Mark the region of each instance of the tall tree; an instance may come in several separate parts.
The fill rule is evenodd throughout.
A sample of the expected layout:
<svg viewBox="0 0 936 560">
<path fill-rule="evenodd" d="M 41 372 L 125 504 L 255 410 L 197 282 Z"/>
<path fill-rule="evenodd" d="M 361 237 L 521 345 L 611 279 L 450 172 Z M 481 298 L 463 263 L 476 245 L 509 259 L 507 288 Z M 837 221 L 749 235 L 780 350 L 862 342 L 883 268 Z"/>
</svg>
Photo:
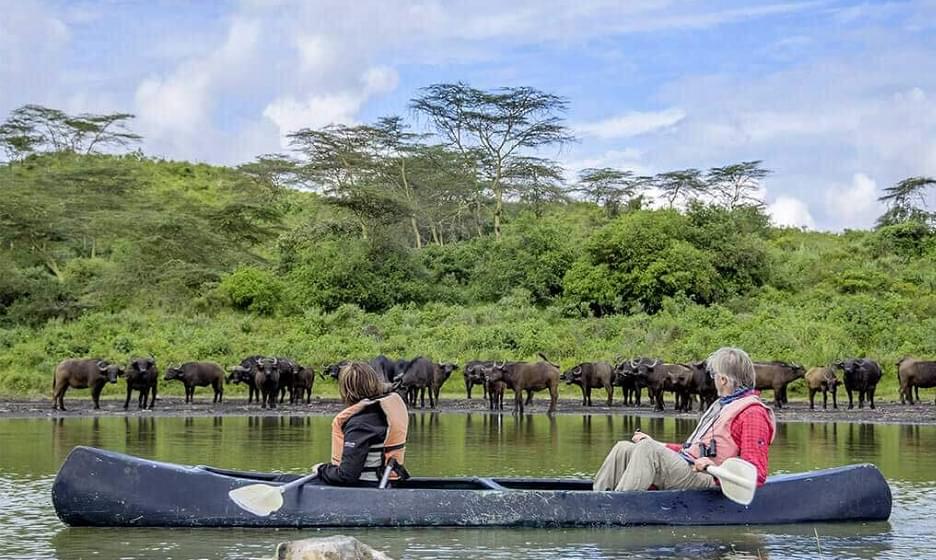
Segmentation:
<svg viewBox="0 0 936 560">
<path fill-rule="evenodd" d="M 35 105 L 25 105 L 13 111 L 8 118 L 0 127 L 0 142 L 10 159 L 22 159 L 34 153 L 67 151 L 80 154 L 98 153 L 107 148 L 122 148 L 139 141 L 142 137 L 128 130 L 127 123 L 135 116 L 128 113 L 117 113 L 101 114 L 83 113 L 76 115 L 70 115 L 61 110 Z"/>
<path fill-rule="evenodd" d="M 304 157 L 297 168 L 297 174 L 309 188 L 321 190 L 336 205 L 346 209 L 354 215 L 360 229 L 362 238 L 367 239 L 371 224 L 395 221 L 403 209 L 382 180 L 379 167 L 379 153 L 384 132 L 375 127 L 366 125 L 330 125 L 320 129 L 301 129 L 288 135 L 292 148 Z"/>
<path fill-rule="evenodd" d="M 522 202 L 531 206 L 536 216 L 542 216 L 545 205 L 567 200 L 563 184 L 563 168 L 555 162 L 549 159 L 534 157 L 518 157 L 512 159 L 504 173 L 505 187 L 508 193 L 514 195 Z"/>
<path fill-rule="evenodd" d="M 564 98 L 529 87 L 509 87 L 486 91 L 474 88 L 462 83 L 451 84 L 435 84 L 422 89 L 422 95 L 411 101 L 411 107 L 428 119 L 435 129 L 451 146 L 464 153 L 475 150 L 483 154 L 485 181 L 494 198 L 494 230 L 496 238 L 500 239 L 505 189 L 504 178 L 512 158 L 522 156 L 527 151 L 572 141 L 574 138 L 560 116 L 568 107 Z"/>
<path fill-rule="evenodd" d="M 926 198 L 928 189 L 936 185 L 936 178 L 919 176 L 907 178 L 890 187 L 886 188 L 879 200 L 888 204 L 888 209 L 878 220 L 878 226 L 891 225 L 904 222 L 915 221 L 926 224 L 933 220 L 936 215 L 928 210 Z"/>
<path fill-rule="evenodd" d="M 652 181 L 653 186 L 660 190 L 669 207 L 672 208 L 677 200 L 687 202 L 706 192 L 706 183 L 700 170 L 691 168 L 690 169 L 678 170 L 657 174 Z"/>
<path fill-rule="evenodd" d="M 762 167 L 762 160 L 753 160 L 709 169 L 704 178 L 711 194 L 715 197 L 716 201 L 727 208 L 732 209 L 743 206 L 753 206 L 760 207 L 764 205 L 762 200 L 758 195 L 761 187 L 760 182 L 772 172 Z"/>
<path fill-rule="evenodd" d="M 588 199 L 604 207 L 610 217 L 616 216 L 620 212 L 622 205 L 640 197 L 642 192 L 648 185 L 648 178 L 635 176 L 631 171 L 607 168 L 587 168 L 580 171 L 577 183 L 571 190 L 582 194 Z"/>
</svg>

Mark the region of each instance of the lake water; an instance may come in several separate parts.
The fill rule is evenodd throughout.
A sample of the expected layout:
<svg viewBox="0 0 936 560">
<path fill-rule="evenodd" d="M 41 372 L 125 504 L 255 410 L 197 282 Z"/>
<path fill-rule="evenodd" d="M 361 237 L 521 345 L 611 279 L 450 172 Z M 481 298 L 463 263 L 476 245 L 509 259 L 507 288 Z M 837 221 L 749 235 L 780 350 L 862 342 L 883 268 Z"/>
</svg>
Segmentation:
<svg viewBox="0 0 936 560">
<path fill-rule="evenodd" d="M 0 420 L 0 558 L 120 559 L 155 558 L 187 559 L 270 558 L 278 541 L 349 533 L 396 558 L 610 558 L 698 557 L 702 558 L 936 558 L 936 426 L 782 423 L 771 453 L 771 473 L 798 471 L 866 461 L 879 465 L 894 491 L 894 512 L 889 522 L 751 527 L 684 527 L 573 529 L 438 529 L 220 530 L 67 528 L 56 518 L 49 493 L 55 472 L 74 445 L 89 445 L 170 462 L 301 473 L 314 463 L 327 460 L 330 446 L 330 417 L 198 417 L 194 418 L 106 417 L 90 418 Z M 416 475 L 490 475 L 590 477 L 614 442 L 629 436 L 637 427 L 663 441 L 683 440 L 695 424 L 683 419 L 612 416 L 492 416 L 485 414 L 415 413 L 411 418 L 406 467 Z"/>
</svg>

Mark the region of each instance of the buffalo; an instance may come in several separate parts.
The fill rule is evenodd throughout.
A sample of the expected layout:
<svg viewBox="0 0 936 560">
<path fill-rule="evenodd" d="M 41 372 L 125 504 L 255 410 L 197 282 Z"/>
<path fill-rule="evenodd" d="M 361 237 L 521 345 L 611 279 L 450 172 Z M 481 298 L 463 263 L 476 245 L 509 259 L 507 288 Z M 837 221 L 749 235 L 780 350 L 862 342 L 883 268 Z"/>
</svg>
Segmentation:
<svg viewBox="0 0 936 560">
<path fill-rule="evenodd" d="M 137 358 L 130 361 L 126 373 L 127 392 L 123 409 L 128 409 L 133 389 L 139 391 L 138 408 L 143 409 L 147 408 L 152 409 L 156 399 L 158 379 L 159 374 L 156 365 L 156 360 L 152 356 L 145 358 Z"/>
<path fill-rule="evenodd" d="M 553 414 L 556 410 L 556 406 L 558 398 L 559 368 L 546 360 L 544 355 L 540 354 L 544 361 L 532 363 L 522 362 L 495 364 L 487 371 L 487 379 L 491 382 L 502 381 L 514 391 L 514 412 L 524 413 L 523 391 L 528 391 L 528 401 L 534 391 L 549 389 L 551 398 L 548 414 Z"/>
<path fill-rule="evenodd" d="M 638 381 L 636 377 L 633 373 L 629 361 L 622 361 L 619 359 L 617 364 L 614 368 L 614 377 L 613 381 L 614 385 L 620 386 L 622 390 L 622 400 L 624 405 L 629 406 L 631 405 L 639 407 L 641 403 L 641 396 L 642 388 L 646 385 L 638 385 Z"/>
<path fill-rule="evenodd" d="M 487 386 L 484 375 L 485 368 L 489 368 L 493 365 L 494 361 L 485 361 L 473 360 L 466 363 L 464 369 L 464 381 L 468 400 L 472 398 L 471 395 L 473 386 L 477 384 L 481 385 L 484 392 L 483 398 L 488 398 Z"/>
<path fill-rule="evenodd" d="M 909 402 L 910 405 L 914 404 L 914 397 L 913 392 L 916 388 L 916 401 L 920 403 L 919 388 L 929 388 L 936 387 L 936 362 L 932 361 L 923 361 L 906 357 L 897 362 L 898 378 L 900 383 L 901 403 Z"/>
<path fill-rule="evenodd" d="M 385 383 L 393 383 L 401 372 L 398 368 L 401 363 L 405 365 L 406 361 L 394 361 L 381 354 L 369 362 L 369 364 Z"/>
<path fill-rule="evenodd" d="M 432 381 L 430 387 L 430 391 L 434 399 L 435 407 L 439 402 L 440 391 L 441 387 L 454 371 L 458 369 L 458 365 L 453 363 L 443 363 L 439 364 L 434 364 Z"/>
<path fill-rule="evenodd" d="M 813 367 L 805 374 L 805 380 L 808 391 L 810 404 L 810 410 L 814 410 L 814 399 L 815 395 L 818 391 L 822 391 L 823 399 L 823 409 L 827 409 L 828 392 L 832 394 L 833 408 L 837 410 L 837 402 L 836 398 L 838 384 L 839 382 L 837 378 L 833 367 Z"/>
<path fill-rule="evenodd" d="M 713 404 L 718 397 L 714 381 L 707 368 L 706 361 L 700 361 L 683 364 L 682 365 L 690 370 L 692 375 L 689 388 L 690 395 L 694 394 L 699 396 L 700 402 L 699 410 L 702 411 Z"/>
<path fill-rule="evenodd" d="M 577 365 L 563 373 L 560 377 L 567 385 L 574 384 L 579 385 L 582 391 L 583 399 L 583 406 L 592 406 L 591 392 L 593 388 L 604 388 L 607 393 L 607 406 L 611 407 L 613 399 L 613 383 L 614 378 L 611 365 L 605 362 L 585 362 Z"/>
<path fill-rule="evenodd" d="M 77 389 L 91 388 L 91 396 L 95 409 L 100 409 L 99 398 L 105 385 L 109 383 L 116 383 L 118 377 L 124 375 L 124 370 L 118 364 L 99 359 L 66 359 L 58 364 L 54 370 L 53 389 L 53 409 L 65 410 L 64 403 L 64 394 L 69 387 Z"/>
<path fill-rule="evenodd" d="M 640 358 L 624 362 L 617 367 L 617 379 L 633 377 L 633 382 L 639 389 L 646 386 L 650 400 L 654 403 L 655 410 L 662 411 L 664 408 L 663 395 L 666 390 L 675 393 L 675 409 L 681 411 L 688 411 L 691 406 L 690 389 L 693 377 L 693 372 L 689 367 L 679 364 L 666 364 L 659 360 L 646 358 Z"/>
<path fill-rule="evenodd" d="M 263 358 L 253 366 L 254 378 L 254 382 L 260 393 L 261 408 L 276 408 L 277 398 L 280 388 L 281 371 L 279 362 L 277 358 Z"/>
<path fill-rule="evenodd" d="M 756 388 L 760 390 L 774 390 L 774 404 L 778 409 L 782 408 L 782 404 L 787 401 L 786 390 L 788 384 L 805 376 L 805 369 L 797 364 L 778 361 L 754 363 Z"/>
<path fill-rule="evenodd" d="M 227 382 L 236 384 L 243 383 L 248 387 L 248 404 L 252 403 L 255 397 L 259 400 L 259 391 L 255 383 L 255 374 L 254 367 L 264 356 L 256 355 L 243 359 L 239 365 L 231 368 L 231 374 L 227 377 Z"/>
<path fill-rule="evenodd" d="M 871 409 L 875 409 L 874 398 L 875 388 L 883 374 L 879 364 L 872 360 L 863 358 L 853 358 L 834 363 L 835 367 L 843 370 L 843 381 L 849 401 L 848 409 L 853 409 L 853 391 L 858 393 L 859 408 L 863 408 L 866 397 Z"/>
<path fill-rule="evenodd" d="M 425 407 L 425 393 L 429 388 L 430 407 L 435 408 L 434 391 L 431 389 L 435 378 L 435 364 L 430 360 L 421 356 L 402 364 L 402 372 L 397 379 L 396 386 L 410 406 L 416 406 L 418 396 L 420 401 L 420 409 Z"/>
<path fill-rule="evenodd" d="M 168 381 L 176 379 L 183 383 L 185 390 L 185 403 L 194 402 L 195 387 L 201 387 L 212 386 L 214 393 L 213 403 L 221 403 L 223 399 L 224 384 L 225 378 L 223 369 L 219 365 L 212 362 L 187 362 L 175 367 L 168 367 L 165 373 L 164 380 Z"/>
<path fill-rule="evenodd" d="M 335 380 L 338 380 L 341 369 L 352 362 L 349 360 L 342 360 L 342 361 L 325 366 L 320 374 L 321 378 L 330 377 Z"/>
<path fill-rule="evenodd" d="M 293 397 L 296 402 L 301 402 L 304 397 L 306 405 L 310 403 L 315 378 L 312 368 L 306 367 L 300 367 L 299 371 L 293 376 L 293 389 L 291 393 L 291 404 L 293 404 Z"/>
</svg>

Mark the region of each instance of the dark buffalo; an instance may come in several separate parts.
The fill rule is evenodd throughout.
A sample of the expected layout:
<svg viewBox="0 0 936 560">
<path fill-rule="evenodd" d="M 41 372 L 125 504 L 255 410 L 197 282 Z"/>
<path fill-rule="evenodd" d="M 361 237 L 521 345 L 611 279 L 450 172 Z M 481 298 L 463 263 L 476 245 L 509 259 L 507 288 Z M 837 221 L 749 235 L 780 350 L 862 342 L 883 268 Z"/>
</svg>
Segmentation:
<svg viewBox="0 0 936 560">
<path fill-rule="evenodd" d="M 707 369 L 706 361 L 701 361 L 683 364 L 682 365 L 690 369 L 692 373 L 689 392 L 699 397 L 700 401 L 699 411 L 703 411 L 713 404 L 718 397 L 714 381 Z"/>
<path fill-rule="evenodd" d="M 185 388 L 185 403 L 194 402 L 194 393 L 196 387 L 212 386 L 214 393 L 213 403 L 221 403 L 223 399 L 224 381 L 225 381 L 224 372 L 220 366 L 212 362 L 188 362 L 176 367 L 170 367 L 166 369 L 164 380 L 169 381 L 176 379 L 182 382 Z"/>
<path fill-rule="evenodd" d="M 243 383 L 248 387 L 248 404 L 253 403 L 255 396 L 259 401 L 259 391 L 255 382 L 255 366 L 264 356 L 256 355 L 243 359 L 239 365 L 231 368 L 231 374 L 227 377 L 227 382 L 236 384 Z"/>
<path fill-rule="evenodd" d="M 261 408 L 276 408 L 277 398 L 280 388 L 281 371 L 279 362 L 277 358 L 263 358 L 253 367 L 254 381 L 260 393 Z"/>
<path fill-rule="evenodd" d="M 105 385 L 109 383 L 116 383 L 118 377 L 124 375 L 124 370 L 118 364 L 99 359 L 68 359 L 59 363 L 54 370 L 53 387 L 53 409 L 65 410 L 64 403 L 64 394 L 68 388 L 80 389 L 91 388 L 91 394 L 95 409 L 99 409 L 99 397 Z"/>
<path fill-rule="evenodd" d="M 810 410 L 814 410 L 814 396 L 818 391 L 822 391 L 823 399 L 823 409 L 827 409 L 828 392 L 832 394 L 833 408 L 837 410 L 837 389 L 839 382 L 837 378 L 833 367 L 813 367 L 805 374 L 805 382 L 808 390 L 810 405 Z"/>
<path fill-rule="evenodd" d="M 659 360 L 646 358 L 640 358 L 627 361 L 619 365 L 617 375 L 626 378 L 631 375 L 637 388 L 646 387 L 650 398 L 656 410 L 660 411 L 664 410 L 663 392 L 670 391 L 675 394 L 675 406 L 676 410 L 688 411 L 691 405 L 690 394 L 690 387 L 693 377 L 691 369 L 681 364 L 666 364 Z"/>
<path fill-rule="evenodd" d="M 563 373 L 559 378 L 569 384 L 575 384 L 581 387 L 583 398 L 583 406 L 592 406 L 591 392 L 593 388 L 604 388 L 607 393 L 607 406 L 611 406 L 613 401 L 613 374 L 611 365 L 605 362 L 585 362 L 577 365 Z"/>
<path fill-rule="evenodd" d="M 349 360 L 342 360 L 342 361 L 325 366 L 322 371 L 320 375 L 322 378 L 329 377 L 337 381 L 339 377 L 340 370 L 344 367 L 352 362 Z"/>
<path fill-rule="evenodd" d="M 431 389 L 435 373 L 435 365 L 428 358 L 418 357 L 403 364 L 402 372 L 399 376 L 395 385 L 402 394 L 410 406 L 416 407 L 418 396 L 420 401 L 420 409 L 425 407 L 425 394 L 427 389 Z M 430 407 L 434 408 L 435 404 L 433 391 L 430 390 Z"/>
<path fill-rule="evenodd" d="M 297 397 L 293 394 L 294 381 L 295 377 L 298 373 L 301 367 L 297 362 L 288 358 L 280 357 L 276 357 L 274 360 L 279 371 L 279 403 L 283 402 L 287 393 L 289 394 L 289 400 L 290 404 L 295 404 Z"/>
<path fill-rule="evenodd" d="M 370 365 L 374 370 L 382 379 L 386 383 L 393 383 L 401 372 L 397 369 L 400 363 L 407 364 L 404 360 L 398 361 L 394 361 L 381 354 L 369 362 Z"/>
<path fill-rule="evenodd" d="M 805 369 L 797 364 L 778 361 L 754 363 L 756 386 L 757 390 L 772 390 L 774 394 L 774 406 L 779 409 L 786 400 L 786 389 L 788 384 L 805 376 Z"/>
<path fill-rule="evenodd" d="M 533 363 L 522 362 L 495 364 L 488 370 L 487 377 L 489 381 L 494 382 L 502 381 L 514 391 L 514 411 L 521 414 L 524 412 L 523 391 L 528 391 L 528 401 L 533 392 L 546 389 L 550 391 L 551 400 L 548 413 L 553 414 L 556 409 L 560 371 L 556 365 L 545 360 Z"/>
<path fill-rule="evenodd" d="M 916 388 L 916 401 L 920 403 L 919 388 L 929 388 L 936 387 L 936 362 L 932 361 L 923 361 L 906 357 L 897 362 L 898 379 L 900 383 L 901 403 L 909 402 L 910 405 L 914 404 L 914 396 L 913 392 Z"/>
<path fill-rule="evenodd" d="M 155 402 L 157 393 L 158 375 L 155 358 L 151 357 L 134 359 L 129 363 L 126 374 L 127 391 L 124 409 L 128 409 L 133 389 L 139 391 L 138 408 L 143 409 L 147 408 L 152 409 Z"/>
<path fill-rule="evenodd" d="M 865 399 L 869 401 L 871 410 L 875 408 L 874 395 L 877 385 L 882 375 L 882 370 L 876 362 L 869 359 L 859 358 L 857 359 L 848 359 L 835 363 L 834 367 L 843 369 L 843 381 L 849 401 L 848 409 L 853 409 L 853 392 L 858 392 L 859 408 L 863 408 Z"/>
<path fill-rule="evenodd" d="M 466 363 L 464 370 L 464 381 L 468 400 L 471 399 L 471 394 L 473 386 L 477 384 L 481 385 L 484 391 L 483 398 L 487 399 L 487 385 L 485 382 L 484 369 L 492 366 L 494 361 L 485 361 L 473 360 Z"/>
<path fill-rule="evenodd" d="M 293 389 L 291 395 L 297 402 L 301 402 L 304 396 L 305 404 L 310 404 L 315 377 L 312 368 L 306 367 L 301 367 L 297 373 L 293 376 Z M 290 404 L 293 404 L 292 399 Z"/>
<path fill-rule="evenodd" d="M 633 405 L 639 407 L 641 403 L 641 396 L 642 388 L 646 385 L 638 385 L 637 377 L 634 375 L 629 361 L 622 361 L 619 359 L 617 364 L 614 368 L 614 385 L 621 387 L 622 391 L 622 400 L 624 405 L 629 406 Z"/>
<path fill-rule="evenodd" d="M 439 402 L 440 391 L 441 387 L 445 382 L 458 367 L 458 365 L 453 363 L 442 363 L 440 364 L 434 364 L 432 382 L 431 381 L 430 391 L 435 403 L 431 406 L 436 406 Z"/>
</svg>

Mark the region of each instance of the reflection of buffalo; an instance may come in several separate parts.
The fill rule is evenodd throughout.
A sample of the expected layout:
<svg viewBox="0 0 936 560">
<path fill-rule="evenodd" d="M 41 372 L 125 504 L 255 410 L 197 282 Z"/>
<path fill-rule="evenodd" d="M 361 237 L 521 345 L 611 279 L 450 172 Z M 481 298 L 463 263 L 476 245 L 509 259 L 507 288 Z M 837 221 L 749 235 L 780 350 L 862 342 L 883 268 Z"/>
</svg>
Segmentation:
<svg viewBox="0 0 936 560">
<path fill-rule="evenodd" d="M 603 362 L 585 362 L 577 365 L 562 374 L 559 378 L 569 384 L 575 384 L 581 387 L 583 398 L 583 406 L 592 406 L 591 392 L 593 388 L 604 388 L 607 393 L 607 406 L 611 406 L 613 399 L 613 373 L 610 364 Z"/>
<path fill-rule="evenodd" d="M 837 410 L 837 393 L 838 381 L 833 367 L 813 367 L 805 374 L 805 380 L 808 391 L 810 404 L 810 410 L 814 410 L 814 399 L 815 395 L 818 391 L 822 391 L 823 401 L 823 409 L 827 409 L 828 392 L 832 394 L 833 408 Z"/>
<path fill-rule="evenodd" d="M 94 409 L 99 409 L 99 397 L 105 385 L 109 383 L 116 383 L 119 376 L 123 375 L 124 371 L 118 364 L 99 359 L 67 359 L 58 364 L 54 371 L 53 388 L 53 409 L 65 410 L 64 403 L 64 394 L 69 387 L 76 389 L 91 388 L 91 395 L 94 405 Z"/>
<path fill-rule="evenodd" d="M 193 402 L 195 387 L 201 387 L 212 386 L 214 393 L 213 403 L 221 403 L 223 398 L 224 380 L 224 372 L 220 366 L 212 362 L 188 362 L 175 367 L 166 368 L 164 379 L 168 381 L 175 379 L 183 383 L 185 390 L 185 403 Z"/>
<path fill-rule="evenodd" d="M 149 401 L 149 408 L 152 409 L 156 399 L 158 379 L 158 373 L 155 358 L 151 357 L 133 359 L 128 366 L 126 373 L 127 392 L 124 409 L 128 408 L 133 389 L 139 391 L 138 408 L 144 409 L 147 408 L 147 402 L 151 392 L 151 398 Z"/>
<path fill-rule="evenodd" d="M 875 408 L 874 395 L 877 385 L 882 375 L 882 371 L 878 363 L 872 360 L 861 358 L 839 361 L 833 365 L 843 370 L 843 380 L 849 401 L 848 409 L 853 409 L 853 391 L 858 393 L 859 408 L 863 408 L 865 399 L 869 401 L 871 410 Z"/>
<path fill-rule="evenodd" d="M 494 364 L 487 372 L 487 379 L 493 383 L 502 381 L 514 391 L 514 411 L 523 414 L 524 406 L 522 393 L 526 390 L 531 397 L 532 392 L 549 389 L 551 398 L 548 414 L 555 413 L 558 396 L 559 368 L 555 365 L 545 360 L 545 356 L 540 354 L 544 361 L 532 363 L 521 362 Z"/>
<path fill-rule="evenodd" d="M 923 361 L 905 357 L 897 363 L 898 377 L 900 384 L 901 404 L 905 403 L 914 404 L 914 388 L 916 391 L 916 401 L 920 403 L 919 388 L 929 388 L 936 387 L 936 362 L 932 361 Z"/>
<path fill-rule="evenodd" d="M 754 363 L 756 388 L 760 390 L 774 390 L 774 404 L 777 409 L 782 408 L 782 404 L 787 402 L 786 388 L 788 384 L 805 376 L 805 369 L 797 364 L 778 361 Z"/>
</svg>

